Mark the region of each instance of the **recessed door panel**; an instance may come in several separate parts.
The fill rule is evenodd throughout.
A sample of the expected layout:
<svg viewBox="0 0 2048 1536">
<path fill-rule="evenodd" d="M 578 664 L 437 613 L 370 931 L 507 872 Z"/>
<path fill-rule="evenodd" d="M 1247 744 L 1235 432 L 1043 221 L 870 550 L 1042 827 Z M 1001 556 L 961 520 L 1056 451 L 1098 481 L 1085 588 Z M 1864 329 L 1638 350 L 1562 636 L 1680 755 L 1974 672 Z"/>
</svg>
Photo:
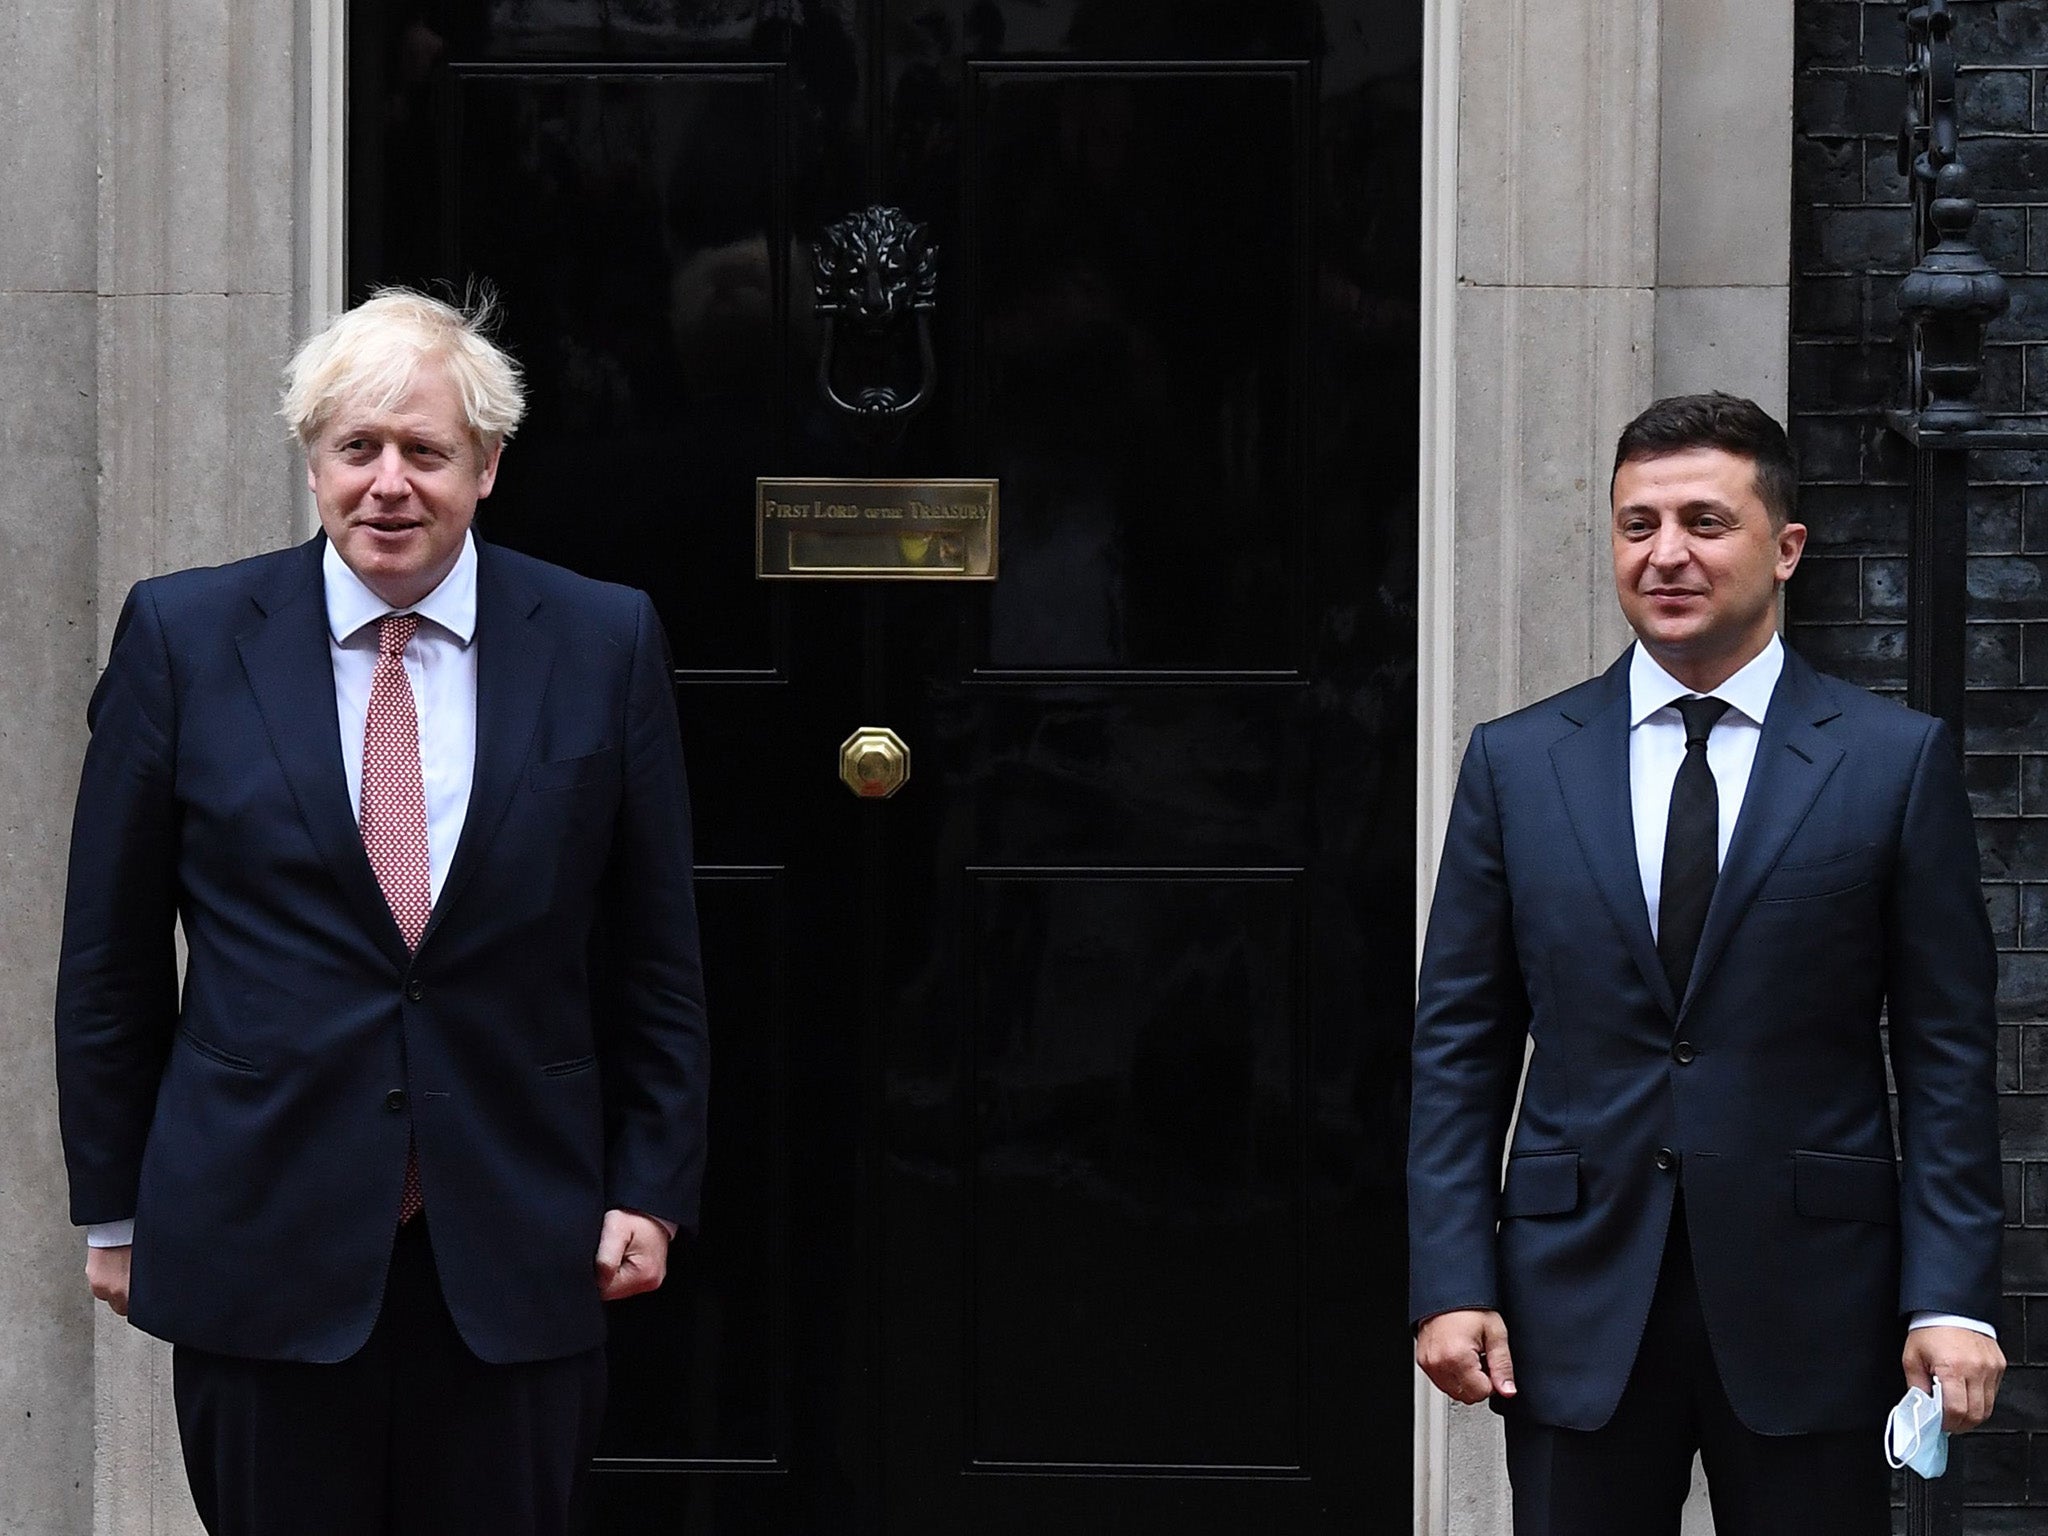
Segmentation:
<svg viewBox="0 0 2048 1536">
<path fill-rule="evenodd" d="M 1295 872 L 982 872 L 972 880 L 972 981 L 977 1009 L 968 1066 L 975 1109 L 966 1218 L 972 1241 L 967 1293 L 969 1448 L 973 1463 L 1075 1467 L 1301 1467 L 1303 1302 L 1301 889 Z"/>
<path fill-rule="evenodd" d="M 1300 664 L 1303 519 L 1300 445 L 1309 65 L 1156 66 L 992 63 L 970 66 L 964 130 L 968 268 L 960 275 L 974 312 L 976 372 L 967 389 L 980 452 L 1005 483 L 1004 579 L 990 596 L 987 671 L 1293 672 Z"/>
</svg>

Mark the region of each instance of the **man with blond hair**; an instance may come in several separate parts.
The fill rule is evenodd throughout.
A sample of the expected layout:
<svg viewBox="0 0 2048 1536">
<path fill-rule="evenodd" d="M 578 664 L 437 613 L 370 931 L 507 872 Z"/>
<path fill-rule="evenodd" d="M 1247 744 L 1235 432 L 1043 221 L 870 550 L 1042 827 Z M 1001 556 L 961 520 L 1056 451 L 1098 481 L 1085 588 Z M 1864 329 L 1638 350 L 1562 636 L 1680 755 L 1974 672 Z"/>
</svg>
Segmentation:
<svg viewBox="0 0 2048 1536">
<path fill-rule="evenodd" d="M 480 542 L 470 527 L 525 405 L 517 367 L 486 335 L 485 314 L 387 289 L 314 336 L 291 363 L 283 411 L 302 446 L 323 532 L 301 547 L 140 582 L 129 595 L 95 696 L 74 828 L 57 1001 L 57 1071 L 73 1220 L 86 1227 L 93 1294 L 174 1346 L 175 1394 L 188 1474 L 203 1521 L 218 1536 L 488 1531 L 500 1536 L 562 1532 L 603 1409 L 603 1302 L 661 1285 L 672 1236 L 695 1225 L 703 1155 L 706 1053 L 685 782 L 664 637 L 649 599 Z M 187 946 L 181 993 L 173 928 Z"/>
</svg>

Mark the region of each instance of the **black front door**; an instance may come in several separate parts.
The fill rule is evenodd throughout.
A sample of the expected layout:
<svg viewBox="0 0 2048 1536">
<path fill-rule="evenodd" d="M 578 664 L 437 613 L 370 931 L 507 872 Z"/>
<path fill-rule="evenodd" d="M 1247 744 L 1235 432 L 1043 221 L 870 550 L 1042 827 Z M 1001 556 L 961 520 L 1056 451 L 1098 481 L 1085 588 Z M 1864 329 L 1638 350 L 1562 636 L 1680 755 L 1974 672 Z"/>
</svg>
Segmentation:
<svg viewBox="0 0 2048 1536">
<path fill-rule="evenodd" d="M 1411 1468 L 1401 1177 L 1413 955 L 1414 503 L 1420 7 L 1402 0 L 354 0 L 351 26 L 351 283 L 493 281 L 534 402 L 479 526 L 487 537 L 653 593 L 669 630 L 691 770 L 716 1071 L 704 1232 L 662 1294 L 615 1309 L 611 1413 L 593 1486 L 605 1519 L 699 1533 L 1406 1532 Z M 1000 480 L 1000 578 L 990 585 L 755 579 L 754 477 L 881 474 Z M 936 397 L 899 442 L 870 443 L 819 393 L 809 242 L 869 202 L 900 207 L 937 245 Z M 859 800 L 837 779 L 839 745 L 859 726 L 890 726 L 911 748 L 911 780 L 892 800 Z"/>
</svg>

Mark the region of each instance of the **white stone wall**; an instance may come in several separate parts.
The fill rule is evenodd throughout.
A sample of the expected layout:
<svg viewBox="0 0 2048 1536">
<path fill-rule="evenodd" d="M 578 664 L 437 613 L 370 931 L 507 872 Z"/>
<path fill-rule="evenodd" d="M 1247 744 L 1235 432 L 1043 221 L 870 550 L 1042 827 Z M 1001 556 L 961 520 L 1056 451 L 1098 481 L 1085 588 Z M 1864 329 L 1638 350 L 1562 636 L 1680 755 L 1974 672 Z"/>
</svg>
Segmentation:
<svg viewBox="0 0 2048 1536">
<path fill-rule="evenodd" d="M 0 1163 L 0 1531 L 72 1536 L 90 1527 L 92 1467 L 92 1322 L 76 1232 L 67 1224 L 53 1091 L 50 1019 L 70 809 L 94 668 L 96 393 L 93 342 L 95 300 L 94 25 L 90 10 L 62 0 L 13 0 L 0 11 L 0 187 L 6 188 L 7 216 L 0 220 L 0 546 L 0 832 Z"/>
<path fill-rule="evenodd" d="M 146 574 L 231 560 L 289 541 L 297 526 L 296 466 L 275 411 L 279 371 L 292 349 L 297 268 L 293 239 L 299 179 L 298 31 L 291 0 L 100 0 L 100 72 L 97 325 L 101 471 L 99 573 L 102 655 L 127 588 Z"/>
</svg>

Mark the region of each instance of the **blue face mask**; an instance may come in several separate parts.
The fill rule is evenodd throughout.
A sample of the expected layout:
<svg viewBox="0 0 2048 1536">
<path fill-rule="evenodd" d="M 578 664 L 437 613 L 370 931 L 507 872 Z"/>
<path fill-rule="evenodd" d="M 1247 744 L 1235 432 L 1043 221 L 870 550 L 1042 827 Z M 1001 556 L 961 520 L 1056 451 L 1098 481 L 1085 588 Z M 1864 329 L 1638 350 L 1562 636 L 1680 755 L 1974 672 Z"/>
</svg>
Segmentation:
<svg viewBox="0 0 2048 1536">
<path fill-rule="evenodd" d="M 1943 1391 L 1937 1378 L 1931 1395 L 1914 1386 L 1891 1411 L 1885 1425 L 1884 1442 L 1887 1461 L 1893 1468 L 1908 1468 L 1927 1480 L 1943 1476 L 1948 1463 L 1949 1435 L 1943 1427 Z"/>
</svg>

